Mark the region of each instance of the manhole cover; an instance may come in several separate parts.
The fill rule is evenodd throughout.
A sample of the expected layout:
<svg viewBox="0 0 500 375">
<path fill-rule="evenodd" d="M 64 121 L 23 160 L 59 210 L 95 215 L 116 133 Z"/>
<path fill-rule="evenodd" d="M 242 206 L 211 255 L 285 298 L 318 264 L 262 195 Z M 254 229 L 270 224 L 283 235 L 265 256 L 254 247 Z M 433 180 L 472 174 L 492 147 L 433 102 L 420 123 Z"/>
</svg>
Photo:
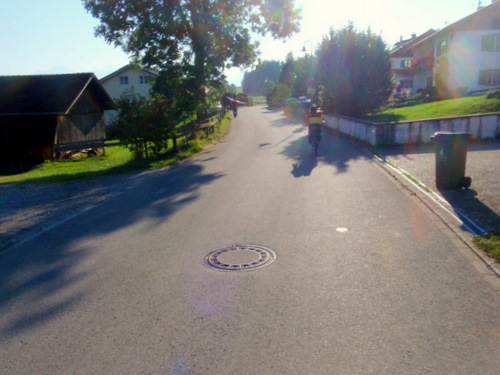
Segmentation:
<svg viewBox="0 0 500 375">
<path fill-rule="evenodd" d="M 254 245 L 231 245 L 225 247 L 213 250 L 204 256 L 203 260 L 204 264 L 212 268 L 223 271 L 248 271 L 257 269 L 268 265 L 276 259 L 276 254 L 271 250 L 262 246 Z"/>
</svg>

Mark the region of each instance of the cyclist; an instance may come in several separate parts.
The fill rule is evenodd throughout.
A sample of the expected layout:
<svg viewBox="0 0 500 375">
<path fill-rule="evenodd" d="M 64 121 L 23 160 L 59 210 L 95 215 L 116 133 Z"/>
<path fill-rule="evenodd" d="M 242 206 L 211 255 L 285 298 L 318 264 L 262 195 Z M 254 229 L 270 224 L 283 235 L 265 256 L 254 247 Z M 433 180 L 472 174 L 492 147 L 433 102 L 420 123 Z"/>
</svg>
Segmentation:
<svg viewBox="0 0 500 375">
<path fill-rule="evenodd" d="M 315 140 L 321 140 L 322 125 L 323 121 L 322 116 L 322 111 L 317 109 L 316 105 L 312 105 L 309 113 L 306 114 L 305 119 L 306 125 L 308 128 L 308 137 L 310 145 Z"/>
</svg>

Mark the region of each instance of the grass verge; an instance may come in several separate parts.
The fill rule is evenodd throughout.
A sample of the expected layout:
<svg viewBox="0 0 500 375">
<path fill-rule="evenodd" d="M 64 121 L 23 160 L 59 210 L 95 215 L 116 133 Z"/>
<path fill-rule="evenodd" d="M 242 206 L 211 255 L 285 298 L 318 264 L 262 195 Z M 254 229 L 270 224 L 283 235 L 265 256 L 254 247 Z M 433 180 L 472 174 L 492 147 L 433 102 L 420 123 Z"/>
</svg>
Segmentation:
<svg viewBox="0 0 500 375">
<path fill-rule="evenodd" d="M 445 117 L 461 116 L 488 113 L 500 112 L 500 98 L 493 98 L 487 99 L 485 95 L 479 96 L 467 97 L 426 103 L 412 106 L 391 109 L 378 113 L 365 116 L 362 118 L 369 121 L 384 123 L 389 122 L 407 121 L 436 118 Z"/>
<path fill-rule="evenodd" d="M 486 252 L 490 257 L 494 259 L 498 262 L 500 262 L 500 230 L 485 236 L 475 236 L 473 239 L 475 244 Z"/>
<path fill-rule="evenodd" d="M 179 153 L 173 153 L 171 141 L 168 149 L 158 157 L 145 160 L 135 160 L 129 150 L 125 146 L 113 145 L 106 147 L 106 156 L 83 157 L 78 159 L 54 160 L 47 161 L 24 173 L 7 175 L 0 175 L 0 184 L 11 183 L 16 183 L 20 184 L 33 183 L 41 184 L 46 183 L 59 183 L 93 178 L 107 175 L 131 173 L 160 168 L 177 163 L 182 160 L 189 158 L 216 142 L 226 133 L 231 121 L 228 114 L 208 137 L 204 136 L 186 143 L 183 138 L 179 139 Z"/>
</svg>

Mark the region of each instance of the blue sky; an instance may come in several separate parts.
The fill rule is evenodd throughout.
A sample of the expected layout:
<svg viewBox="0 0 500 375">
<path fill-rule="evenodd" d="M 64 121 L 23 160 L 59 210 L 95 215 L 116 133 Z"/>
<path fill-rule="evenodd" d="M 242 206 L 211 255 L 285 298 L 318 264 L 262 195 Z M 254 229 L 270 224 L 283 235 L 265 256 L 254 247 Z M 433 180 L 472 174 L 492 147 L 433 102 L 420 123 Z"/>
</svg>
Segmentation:
<svg viewBox="0 0 500 375">
<path fill-rule="evenodd" d="M 0 75 L 69 73 L 78 72 L 93 72 L 100 78 L 127 64 L 128 56 L 120 49 L 105 43 L 103 39 L 94 37 L 94 28 L 99 22 L 86 12 L 80 0 L 1 0 L 0 25 L 0 44 L 2 48 L 2 57 L 0 61 Z M 300 33 L 284 42 L 266 38 L 261 40 L 262 60 L 284 60 L 289 51 L 297 57 L 302 55 L 301 50 L 305 43 L 309 51 L 311 44 L 316 45 L 332 26 L 336 30 L 345 26 L 352 20 L 357 29 L 366 30 L 369 26 L 373 32 L 380 34 L 386 43 L 392 45 L 402 37 L 406 39 L 413 33 L 420 34 L 431 28 L 439 29 L 476 11 L 478 4 L 478 0 L 296 0 L 296 5 L 302 9 L 303 20 Z M 239 68 L 226 72 L 230 82 L 239 85 L 244 75 Z M 482 5 L 489 5 L 492 0 L 482 0 Z"/>
</svg>

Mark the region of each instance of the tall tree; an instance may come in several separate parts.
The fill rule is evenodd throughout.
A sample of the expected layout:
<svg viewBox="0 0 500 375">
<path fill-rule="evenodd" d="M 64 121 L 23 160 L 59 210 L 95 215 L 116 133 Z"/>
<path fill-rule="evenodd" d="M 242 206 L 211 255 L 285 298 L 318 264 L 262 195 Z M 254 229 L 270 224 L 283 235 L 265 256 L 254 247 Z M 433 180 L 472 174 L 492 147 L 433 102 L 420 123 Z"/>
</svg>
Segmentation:
<svg viewBox="0 0 500 375">
<path fill-rule="evenodd" d="M 96 34 L 103 37 L 108 42 L 120 46 L 144 65 L 162 70 L 169 69 L 176 64 L 191 67 L 191 84 L 197 104 L 204 104 L 205 96 L 204 86 L 223 79 L 224 69 L 231 66 L 242 67 L 251 65 L 256 60 L 258 43 L 251 42 L 250 31 L 263 35 L 270 33 L 275 39 L 288 37 L 298 30 L 299 12 L 295 9 L 293 0 L 82 0 L 87 10 L 102 23 L 96 28 Z"/>
<path fill-rule="evenodd" d="M 308 83 L 311 78 L 315 79 L 315 60 L 308 54 L 307 56 L 299 58 L 295 61 L 294 66 L 294 79 L 292 89 L 292 95 L 296 97 L 303 96 L 308 96 Z"/>
<path fill-rule="evenodd" d="M 324 109 L 329 112 L 350 116 L 360 116 L 376 110 L 385 103 L 391 91 L 391 72 L 389 51 L 380 36 L 376 36 L 369 31 L 360 33 L 351 25 L 339 31 L 330 30 L 329 35 L 324 37 L 320 47 L 318 62 L 318 83 L 323 86 L 321 98 Z"/>
<path fill-rule="evenodd" d="M 291 88 L 293 86 L 294 80 L 294 64 L 295 64 L 293 55 L 290 51 L 287 55 L 286 62 L 282 65 L 280 73 L 279 82 L 280 83 L 284 84 Z"/>
<path fill-rule="evenodd" d="M 177 139 L 177 134 L 176 125 L 180 120 L 184 120 L 195 113 L 196 108 L 194 104 L 193 94 L 189 88 L 189 82 L 185 78 L 186 74 L 182 72 L 182 67 L 178 66 L 173 66 L 168 69 L 161 70 L 154 82 L 152 91 L 158 99 L 157 102 L 163 111 L 163 116 L 159 116 L 166 130 L 166 134 L 173 139 L 174 152 L 178 152 Z M 194 127 L 191 131 L 195 133 Z"/>
<path fill-rule="evenodd" d="M 279 61 L 273 60 L 269 61 L 265 60 L 257 65 L 254 70 L 245 73 L 243 80 L 243 89 L 245 93 L 252 95 L 268 95 L 270 83 L 274 85 L 278 83 L 281 65 Z"/>
</svg>

